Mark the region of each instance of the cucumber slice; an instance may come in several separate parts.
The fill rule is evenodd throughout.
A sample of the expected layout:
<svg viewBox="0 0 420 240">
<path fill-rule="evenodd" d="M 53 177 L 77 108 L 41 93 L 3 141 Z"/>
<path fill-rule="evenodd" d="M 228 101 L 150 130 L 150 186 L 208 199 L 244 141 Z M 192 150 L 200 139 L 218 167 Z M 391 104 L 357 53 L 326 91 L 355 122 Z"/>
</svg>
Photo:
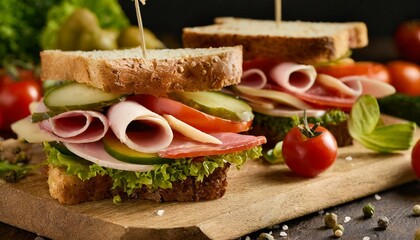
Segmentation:
<svg viewBox="0 0 420 240">
<path fill-rule="evenodd" d="M 254 116 L 252 112 L 252 108 L 245 102 L 225 93 L 207 91 L 209 92 L 180 92 L 171 94 L 171 98 L 181 102 L 191 107 L 211 115 L 219 117 L 233 121 L 237 121 L 246 122 L 252 120 Z"/>
<path fill-rule="evenodd" d="M 112 104 L 120 101 L 125 96 L 121 95 L 111 94 L 85 84 L 75 82 L 71 82 L 66 84 L 60 85 L 49 91 L 45 94 L 44 99 L 44 103 L 47 107 L 47 108 L 53 112 L 64 112 L 70 110 L 96 110 L 100 111 L 105 107 L 112 105 Z"/>
<path fill-rule="evenodd" d="M 53 142 L 49 142 L 50 146 L 53 147 L 63 154 L 73 156 L 77 156 L 74 153 L 69 150 L 61 143 L 56 141 L 51 141 Z"/>
<path fill-rule="evenodd" d="M 167 163 L 169 164 L 175 162 L 171 159 L 161 158 L 158 154 L 152 153 L 144 153 L 136 151 L 128 147 L 124 144 L 119 141 L 113 134 L 108 133 L 102 140 L 104 144 L 105 151 L 115 158 L 121 161 L 129 163 L 148 165 L 164 164 Z"/>
</svg>

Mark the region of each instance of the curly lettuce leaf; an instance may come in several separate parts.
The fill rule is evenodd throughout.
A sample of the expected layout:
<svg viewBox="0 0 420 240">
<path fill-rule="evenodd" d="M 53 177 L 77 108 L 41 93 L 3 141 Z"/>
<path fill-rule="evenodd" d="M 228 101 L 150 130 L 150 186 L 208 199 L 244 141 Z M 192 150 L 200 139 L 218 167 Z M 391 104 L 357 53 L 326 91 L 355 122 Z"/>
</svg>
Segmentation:
<svg viewBox="0 0 420 240">
<path fill-rule="evenodd" d="M 367 95 L 362 95 L 353 106 L 350 115 L 348 123 L 349 134 L 362 145 L 369 149 L 380 152 L 392 152 L 406 150 L 412 146 L 416 124 L 413 122 L 407 122 L 388 125 L 384 125 L 380 120 L 380 109 L 377 100 L 373 96 Z"/>
<path fill-rule="evenodd" d="M 98 175 L 111 177 L 113 181 L 113 189 L 118 189 L 130 195 L 137 189 L 144 185 L 151 189 L 164 188 L 171 188 L 173 182 L 184 180 L 188 177 L 194 177 L 199 181 L 203 181 L 203 179 L 213 173 L 219 167 L 223 167 L 225 162 L 229 162 L 239 167 L 244 164 L 247 160 L 259 158 L 262 150 L 261 146 L 256 147 L 237 153 L 204 157 L 203 161 L 195 161 L 191 158 L 187 159 L 180 159 L 174 160 L 174 163 L 170 164 L 155 165 L 153 170 L 145 172 L 135 172 L 112 169 L 102 167 L 96 164 L 93 164 L 79 157 L 66 155 L 61 152 L 47 143 L 44 143 L 44 147 L 47 153 L 48 157 L 47 161 L 51 164 L 57 167 L 63 167 L 67 169 L 67 173 L 71 175 L 76 175 L 82 180 L 87 180 Z"/>
</svg>

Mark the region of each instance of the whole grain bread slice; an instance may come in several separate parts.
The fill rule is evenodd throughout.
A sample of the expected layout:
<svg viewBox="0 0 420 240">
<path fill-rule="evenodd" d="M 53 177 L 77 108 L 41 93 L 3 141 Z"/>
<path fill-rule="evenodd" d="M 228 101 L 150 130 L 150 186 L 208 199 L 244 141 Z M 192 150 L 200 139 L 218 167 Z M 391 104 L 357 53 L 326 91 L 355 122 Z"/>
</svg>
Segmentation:
<svg viewBox="0 0 420 240">
<path fill-rule="evenodd" d="M 142 57 L 141 49 L 94 51 L 71 51 L 49 50 L 41 51 L 41 80 L 73 80 L 81 83 L 85 83 L 108 92 L 119 94 L 150 94 L 158 96 L 164 96 L 171 92 L 180 91 L 196 91 L 219 90 L 226 86 L 239 83 L 242 75 L 242 46 L 227 47 L 198 49 L 169 49 L 147 50 L 147 59 Z"/>
<path fill-rule="evenodd" d="M 368 36 L 366 24 L 362 22 L 348 22 L 344 23 L 318 22 L 282 21 L 279 25 L 273 20 L 259 20 L 227 17 L 215 18 L 215 24 L 206 26 L 190 27 L 183 29 L 183 43 L 184 47 L 195 48 L 243 45 L 244 59 L 251 59 L 257 57 L 265 57 L 274 58 L 286 61 L 293 61 L 303 63 L 315 63 L 335 60 L 347 54 L 351 49 L 365 47 L 368 43 Z"/>
<path fill-rule="evenodd" d="M 50 195 L 60 203 L 69 205 L 92 201 L 97 201 L 102 199 L 109 198 L 117 194 L 123 197 L 156 201 L 157 202 L 188 201 L 199 201 L 212 200 L 220 198 L 225 194 L 227 186 L 227 173 L 231 164 L 225 164 L 225 166 L 217 168 L 214 172 L 200 181 L 193 177 L 188 177 L 184 180 L 172 183 L 172 188 L 163 189 L 159 188 L 154 190 L 143 186 L 137 189 L 128 197 L 120 188 L 112 189 L 112 178 L 106 175 L 103 176 L 99 175 L 84 181 L 80 179 L 75 175 L 71 175 L 67 174 L 66 169 L 49 165 L 48 176 L 48 182 Z"/>
</svg>

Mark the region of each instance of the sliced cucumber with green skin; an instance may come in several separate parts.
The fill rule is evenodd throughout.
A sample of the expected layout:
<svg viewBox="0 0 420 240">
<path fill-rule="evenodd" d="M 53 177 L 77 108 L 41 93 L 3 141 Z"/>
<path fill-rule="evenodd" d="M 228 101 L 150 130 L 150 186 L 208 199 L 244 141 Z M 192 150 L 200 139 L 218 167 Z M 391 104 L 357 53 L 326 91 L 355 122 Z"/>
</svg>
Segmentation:
<svg viewBox="0 0 420 240">
<path fill-rule="evenodd" d="M 31 117 L 31 121 L 34 123 L 40 122 L 44 120 L 48 119 L 54 116 L 59 114 L 59 112 L 54 112 L 48 111 L 46 112 L 38 112 L 32 113 Z"/>
<path fill-rule="evenodd" d="M 49 142 L 50 146 L 53 147 L 63 154 L 72 156 L 76 154 L 73 153 L 65 147 L 62 143 L 58 142 L 54 141 L 56 142 Z"/>
<path fill-rule="evenodd" d="M 112 156 L 117 159 L 124 162 L 136 164 L 150 165 L 163 164 L 167 163 L 169 164 L 174 162 L 174 160 L 162 158 L 156 153 L 144 153 L 136 151 L 128 147 L 124 144 L 119 141 L 113 134 L 108 133 L 102 140 L 104 144 L 105 151 Z"/>
<path fill-rule="evenodd" d="M 207 92 L 180 92 L 171 94 L 171 98 L 181 102 L 191 107 L 211 115 L 219 117 L 233 121 L 237 121 L 246 122 L 252 120 L 254 116 L 252 112 L 252 108 L 245 102 L 227 94 L 219 92 L 213 92 L 209 91 Z"/>
<path fill-rule="evenodd" d="M 70 82 L 56 87 L 47 92 L 44 97 L 44 103 L 48 109 L 54 112 L 63 112 L 71 110 L 101 110 L 105 107 L 109 106 L 122 100 L 124 96 L 122 95 L 111 94 L 85 84 L 74 82 Z"/>
</svg>

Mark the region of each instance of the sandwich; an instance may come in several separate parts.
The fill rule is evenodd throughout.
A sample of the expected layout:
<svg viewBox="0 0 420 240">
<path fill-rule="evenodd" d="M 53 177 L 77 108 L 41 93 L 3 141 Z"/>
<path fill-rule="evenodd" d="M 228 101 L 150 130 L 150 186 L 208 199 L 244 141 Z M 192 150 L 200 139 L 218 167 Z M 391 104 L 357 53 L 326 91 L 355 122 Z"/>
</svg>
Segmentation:
<svg viewBox="0 0 420 240">
<path fill-rule="evenodd" d="M 215 24 L 204 26 L 188 27 L 183 29 L 183 46 L 189 48 L 214 47 L 242 45 L 244 57 L 242 81 L 239 85 L 228 87 L 223 90 L 250 103 L 255 114 L 255 118 L 250 133 L 266 135 L 268 143 L 265 147 L 270 148 L 280 141 L 291 128 L 299 124 L 299 118 L 303 116 L 305 110 L 308 117 L 308 122 L 318 122 L 331 131 L 336 138 L 339 147 L 352 144 L 352 139 L 347 130 L 347 114 L 358 97 L 363 94 L 370 94 L 378 98 L 392 94 L 396 91 L 390 84 L 373 80 L 373 76 L 358 73 L 340 74 L 340 67 L 356 64 L 351 57 L 351 50 L 364 47 L 368 44 L 367 26 L 362 22 L 331 23 L 291 21 L 283 21 L 279 24 L 273 20 L 261 20 L 226 17 L 215 18 Z"/>
<path fill-rule="evenodd" d="M 232 164 L 239 168 L 247 161 L 261 156 L 261 145 L 266 142 L 265 137 L 242 134 L 250 128 L 254 116 L 249 105 L 243 101 L 218 91 L 223 88 L 240 82 L 242 71 L 242 46 L 220 48 L 147 50 L 147 59 L 142 57 L 140 49 L 92 51 L 71 51 L 49 50 L 41 52 L 41 79 L 49 84 L 41 102 L 34 104 L 31 109 L 32 115 L 12 125 L 12 129 L 19 137 L 31 142 L 42 142 L 48 159 L 48 183 L 50 195 L 63 204 L 73 204 L 113 197 L 114 203 L 130 197 L 158 201 L 196 201 L 217 199 L 223 196 L 227 187 L 227 172 Z"/>
</svg>

